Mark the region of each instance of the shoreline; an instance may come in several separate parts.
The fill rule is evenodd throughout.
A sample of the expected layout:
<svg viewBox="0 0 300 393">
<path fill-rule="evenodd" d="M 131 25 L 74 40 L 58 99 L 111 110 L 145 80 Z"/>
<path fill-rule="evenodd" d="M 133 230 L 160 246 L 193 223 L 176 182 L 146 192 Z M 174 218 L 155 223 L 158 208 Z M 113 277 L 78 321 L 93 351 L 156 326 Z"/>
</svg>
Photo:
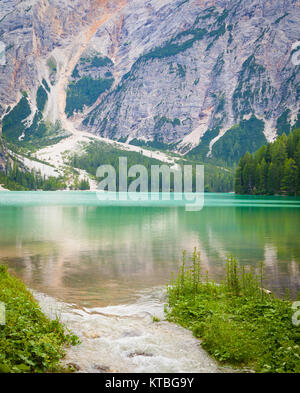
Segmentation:
<svg viewBox="0 0 300 393">
<path fill-rule="evenodd" d="M 50 320 L 43 312 L 30 291 L 21 280 L 14 275 L 9 273 L 5 265 L 0 265 L 0 300 L 4 305 L 5 320 L 3 325 L 0 325 L 0 373 L 28 373 L 61 372 L 72 372 L 70 368 L 63 365 L 61 361 L 65 354 L 66 347 L 78 344 L 78 338 L 72 333 L 65 328 L 57 318 Z"/>
<path fill-rule="evenodd" d="M 230 368 L 219 366 L 205 350 L 199 347 L 197 339 L 187 330 L 164 319 L 164 288 L 155 288 L 145 292 L 136 303 L 100 308 L 84 309 L 78 309 L 72 305 L 59 301 L 47 295 L 30 290 L 16 277 L 7 272 L 5 268 L 0 266 L 0 289 L 4 279 L 8 279 L 13 288 L 18 287 L 17 296 L 25 296 L 29 303 L 20 308 L 15 316 L 16 322 L 22 316 L 37 313 L 39 319 L 34 322 L 28 319 L 27 324 L 33 324 L 35 329 L 35 337 L 29 340 L 29 346 L 23 343 L 21 351 L 12 346 L 10 363 L 2 366 L 0 358 L 0 372 L 20 372 L 24 373 L 47 372 L 75 372 L 112 373 L 125 372 L 132 373 L 147 372 L 151 373 L 170 372 L 226 373 L 234 371 Z M 34 344 L 34 340 L 38 341 L 49 342 L 54 350 L 41 352 L 41 364 L 34 365 L 35 353 L 29 350 Z M 22 331 L 17 324 L 14 328 L 14 341 L 24 340 Z M 5 329 L 11 328 L 11 304 L 5 298 L 9 312 Z M 24 364 L 14 358 L 17 352 L 21 359 L 25 359 Z M 49 357 L 49 362 L 43 366 L 42 361 L 45 356 Z M 5 300 L 2 295 L 0 290 L 0 300 Z M 45 332 L 43 324 L 48 324 Z M 60 334 L 57 340 L 56 336 L 57 330 Z"/>
<path fill-rule="evenodd" d="M 180 272 L 168 289 L 168 303 L 169 309 L 167 319 L 180 325 L 192 331 L 195 337 L 200 339 L 203 347 L 211 356 L 222 364 L 240 368 L 242 372 L 246 370 L 253 370 L 258 373 L 300 373 L 300 351 L 299 340 L 300 326 L 294 322 L 297 314 L 289 295 L 282 299 L 275 296 L 263 287 L 263 267 L 261 263 L 260 273 L 256 274 L 253 270 L 246 271 L 244 267 L 240 267 L 236 259 L 232 257 L 227 258 L 226 275 L 223 283 L 217 284 L 209 279 L 208 275 L 203 276 L 201 272 L 200 255 L 195 248 L 190 267 L 185 266 L 185 254 Z"/>
<path fill-rule="evenodd" d="M 54 312 L 58 312 L 63 323 L 79 337 L 81 345 L 69 348 L 63 363 L 67 365 L 72 364 L 77 372 L 100 373 L 175 373 L 189 372 L 196 373 L 225 373 L 235 371 L 231 368 L 221 367 L 203 348 L 199 347 L 199 342 L 188 330 L 176 324 L 168 322 L 165 318 L 164 309 L 165 287 L 156 287 L 141 292 L 137 300 L 132 303 L 101 307 L 87 308 L 78 308 L 74 305 L 70 305 L 43 294 L 36 294 L 36 297 L 45 313 L 50 316 Z"/>
<path fill-rule="evenodd" d="M 57 347 L 56 354 L 50 369 L 43 365 L 33 366 L 25 344 L 26 362 L 11 364 L 9 369 L 0 362 L 0 372 L 110 372 L 114 373 L 123 372 L 160 372 L 161 358 L 172 349 L 175 353 L 167 355 L 164 361 L 165 372 L 207 372 L 220 373 L 235 372 L 239 373 L 268 372 L 299 372 L 297 360 L 299 349 L 296 342 L 297 328 L 292 326 L 292 304 L 290 300 L 279 299 L 257 286 L 255 276 L 246 276 L 248 281 L 247 294 L 243 292 L 241 284 L 234 284 L 235 280 L 231 280 L 238 291 L 232 286 L 229 293 L 227 285 L 207 281 L 198 282 L 196 293 L 193 274 L 198 274 L 198 266 L 195 261 L 191 268 L 186 269 L 183 277 L 179 275 L 167 290 L 167 299 L 163 287 L 148 289 L 140 299 L 133 303 L 114 306 L 87 308 L 78 308 L 44 294 L 29 290 L 18 278 L 7 272 L 6 268 L 0 265 L 0 286 L 15 289 L 10 294 L 12 299 L 8 300 L 0 289 L 0 301 L 8 302 L 10 307 L 17 307 L 15 298 L 25 297 L 27 302 L 15 314 L 15 337 L 23 340 L 23 333 L 18 328 L 18 317 L 27 315 L 29 326 L 31 313 L 37 313 L 39 321 L 34 320 L 34 330 L 39 340 L 48 340 L 48 334 L 51 334 L 50 343 Z M 184 358 L 177 364 L 178 345 Z M 288 342 L 277 344 L 285 335 L 289 335 Z M 295 347 L 295 360 L 289 351 L 288 347 Z M 59 331 L 58 337 L 53 336 L 52 323 L 55 332 Z M 184 368 L 191 362 L 195 369 Z M 175 371 L 169 366 L 169 362 L 174 362 Z M 232 264 L 229 269 L 233 275 L 235 270 Z M 7 322 L 11 326 L 10 313 Z M 165 300 L 169 308 L 165 310 Z M 197 339 L 201 339 L 201 347 Z M 80 341 L 80 345 L 73 347 Z M 67 338 L 70 333 L 72 338 Z"/>
</svg>

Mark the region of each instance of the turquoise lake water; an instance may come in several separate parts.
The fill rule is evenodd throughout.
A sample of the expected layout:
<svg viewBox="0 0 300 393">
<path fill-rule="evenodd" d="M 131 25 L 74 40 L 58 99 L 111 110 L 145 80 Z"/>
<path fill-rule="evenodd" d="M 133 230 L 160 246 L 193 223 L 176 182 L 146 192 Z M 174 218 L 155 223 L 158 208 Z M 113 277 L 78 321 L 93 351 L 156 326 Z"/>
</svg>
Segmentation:
<svg viewBox="0 0 300 393">
<path fill-rule="evenodd" d="M 203 210 L 197 211 L 188 211 L 176 201 L 170 201 L 163 205 L 156 202 L 127 206 L 112 206 L 110 202 L 100 201 L 93 192 L 0 192 L 0 261 L 8 265 L 29 287 L 62 300 L 82 306 L 102 306 L 126 303 L 134 300 L 140 290 L 164 285 L 169 281 L 172 272 L 176 272 L 180 264 L 182 250 L 192 253 L 194 246 L 200 250 L 203 272 L 208 271 L 212 278 L 219 280 L 223 278 L 226 257 L 231 254 L 238 258 L 241 265 L 259 267 L 259 262 L 263 260 L 265 268 L 265 281 L 264 286 L 282 295 L 288 287 L 294 296 L 300 289 L 300 199 L 284 197 L 243 197 L 232 194 L 205 194 Z"/>
</svg>

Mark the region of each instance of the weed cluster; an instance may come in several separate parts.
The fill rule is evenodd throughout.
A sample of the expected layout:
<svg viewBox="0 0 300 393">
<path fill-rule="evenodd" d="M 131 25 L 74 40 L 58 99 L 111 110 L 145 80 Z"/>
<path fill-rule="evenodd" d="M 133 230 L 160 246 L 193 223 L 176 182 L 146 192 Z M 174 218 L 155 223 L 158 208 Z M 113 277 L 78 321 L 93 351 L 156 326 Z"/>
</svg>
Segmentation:
<svg viewBox="0 0 300 393">
<path fill-rule="evenodd" d="M 184 251 L 182 265 L 178 274 L 167 287 L 168 303 L 167 317 L 169 321 L 175 322 L 187 328 L 191 329 L 196 337 L 201 339 L 203 348 L 220 362 L 239 367 L 249 367 L 258 372 L 300 372 L 300 327 L 293 326 L 292 319 L 293 313 L 291 301 L 287 299 L 278 299 L 263 288 L 263 267 L 261 263 L 258 275 L 253 269 L 247 270 L 239 265 L 236 259 L 230 256 L 227 260 L 225 280 L 220 285 L 210 280 L 207 273 L 202 274 L 199 252 L 195 249 L 190 262 L 187 263 L 186 253 Z"/>
<path fill-rule="evenodd" d="M 0 301 L 4 303 L 6 308 L 6 325 L 0 325 L 0 373 L 15 372 L 15 373 L 30 372 L 61 372 L 66 371 L 60 363 L 61 358 L 63 358 L 65 346 L 79 343 L 78 338 L 70 332 L 67 332 L 58 319 L 50 321 L 42 312 L 32 295 L 21 281 L 9 274 L 4 266 L 0 264 Z"/>
</svg>

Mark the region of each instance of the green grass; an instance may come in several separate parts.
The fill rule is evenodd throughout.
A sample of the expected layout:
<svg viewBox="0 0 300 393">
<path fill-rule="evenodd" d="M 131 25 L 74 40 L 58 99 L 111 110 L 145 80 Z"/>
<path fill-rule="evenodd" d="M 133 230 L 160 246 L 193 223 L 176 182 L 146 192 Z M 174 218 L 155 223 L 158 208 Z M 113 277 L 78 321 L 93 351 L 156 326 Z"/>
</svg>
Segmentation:
<svg viewBox="0 0 300 393">
<path fill-rule="evenodd" d="M 217 360 L 221 363 L 239 367 L 245 367 L 253 369 L 257 372 L 292 373 L 300 373 L 300 326 L 296 327 L 292 322 L 293 311 L 291 301 L 276 298 L 271 294 L 266 294 L 263 289 L 263 270 L 257 275 L 253 270 L 247 271 L 239 266 L 236 260 L 232 257 L 228 258 L 225 282 L 219 285 L 210 281 L 207 275 L 202 274 L 200 262 L 200 255 L 195 248 L 191 264 L 186 268 L 186 256 L 184 252 L 183 263 L 179 273 L 168 288 L 168 306 L 167 317 L 169 321 L 175 322 L 191 330 L 196 337 L 202 340 L 202 347 Z"/>
<path fill-rule="evenodd" d="M 152 321 L 153 323 L 157 323 L 161 321 L 160 318 L 156 317 L 157 316 L 152 316 Z"/>
<path fill-rule="evenodd" d="M 67 332 L 58 319 L 51 321 L 45 316 L 31 294 L 20 280 L 9 274 L 4 266 L 0 264 L 0 301 L 4 303 L 6 308 L 6 325 L 0 325 L 0 372 L 22 373 L 58 372 L 70 371 L 62 366 L 60 362 L 64 355 L 66 346 L 79 344 L 79 339 L 70 332 Z"/>
</svg>

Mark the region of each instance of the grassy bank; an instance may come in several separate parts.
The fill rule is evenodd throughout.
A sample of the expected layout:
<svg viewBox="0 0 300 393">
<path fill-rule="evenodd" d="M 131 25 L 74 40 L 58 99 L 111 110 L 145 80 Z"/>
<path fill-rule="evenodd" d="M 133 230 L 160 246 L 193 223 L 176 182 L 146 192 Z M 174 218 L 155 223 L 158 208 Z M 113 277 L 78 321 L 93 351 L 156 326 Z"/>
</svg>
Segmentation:
<svg viewBox="0 0 300 393">
<path fill-rule="evenodd" d="M 186 263 L 184 253 L 182 266 L 177 276 L 168 287 L 168 320 L 179 324 L 191 330 L 196 337 L 202 340 L 202 347 L 219 362 L 239 367 L 247 367 L 259 372 L 300 372 L 300 326 L 296 327 L 292 322 L 292 317 L 295 312 L 292 308 L 292 302 L 287 299 L 279 299 L 263 290 L 263 268 L 258 275 L 253 270 L 249 271 L 239 267 L 237 262 L 233 257 L 227 260 L 226 277 L 223 283 L 219 285 L 210 281 L 208 276 L 202 274 L 199 254 L 195 249 L 191 263 Z"/>
<path fill-rule="evenodd" d="M 60 365 L 60 360 L 64 355 L 64 348 L 68 345 L 75 345 L 78 341 L 77 337 L 70 333 L 67 333 L 64 328 L 58 320 L 49 320 L 42 312 L 32 295 L 21 281 L 8 273 L 5 267 L 0 265 L 0 301 L 5 304 L 6 312 L 6 325 L 0 325 L 0 372 L 60 372 L 67 371 Z"/>
</svg>

